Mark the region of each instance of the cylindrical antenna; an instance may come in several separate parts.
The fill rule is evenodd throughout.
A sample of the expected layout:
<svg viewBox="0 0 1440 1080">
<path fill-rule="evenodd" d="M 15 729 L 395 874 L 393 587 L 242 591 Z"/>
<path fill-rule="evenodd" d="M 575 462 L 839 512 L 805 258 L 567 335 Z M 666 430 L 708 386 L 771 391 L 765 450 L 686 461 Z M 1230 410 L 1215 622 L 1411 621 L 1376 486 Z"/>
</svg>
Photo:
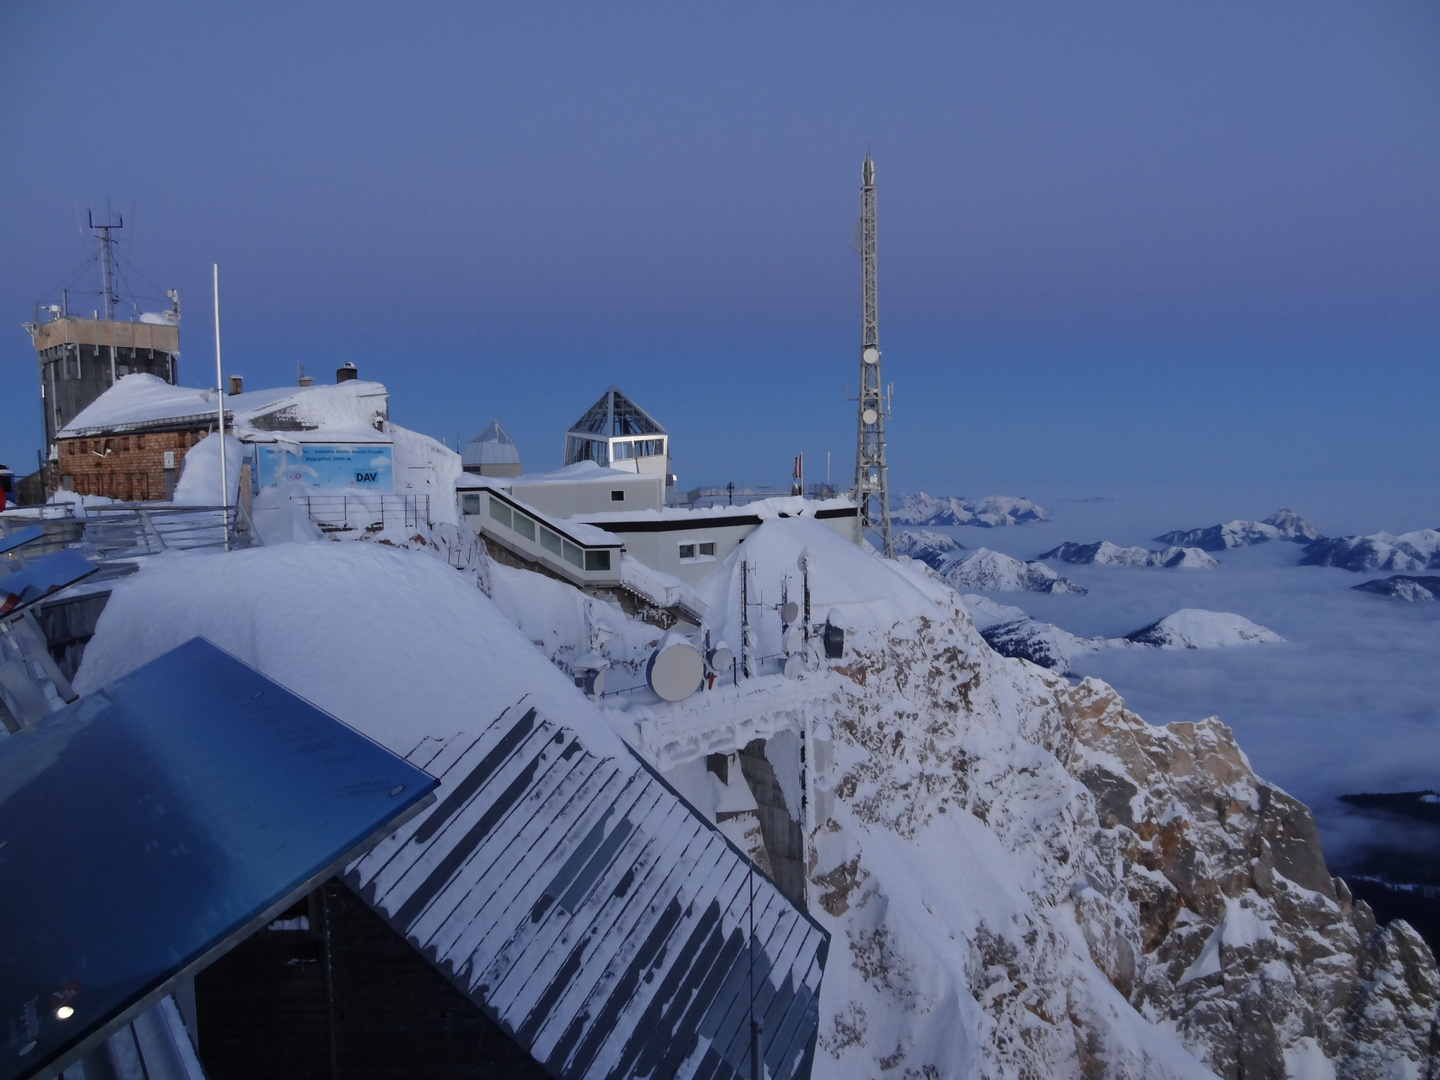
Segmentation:
<svg viewBox="0 0 1440 1080">
<path fill-rule="evenodd" d="M 224 400 L 221 355 L 221 347 L 218 298 L 218 264 L 213 264 L 214 324 L 215 328 L 217 425 L 219 440 L 221 488 L 220 506 L 222 513 L 222 523 L 224 550 L 229 551 L 228 492 L 224 415 Z"/>
</svg>

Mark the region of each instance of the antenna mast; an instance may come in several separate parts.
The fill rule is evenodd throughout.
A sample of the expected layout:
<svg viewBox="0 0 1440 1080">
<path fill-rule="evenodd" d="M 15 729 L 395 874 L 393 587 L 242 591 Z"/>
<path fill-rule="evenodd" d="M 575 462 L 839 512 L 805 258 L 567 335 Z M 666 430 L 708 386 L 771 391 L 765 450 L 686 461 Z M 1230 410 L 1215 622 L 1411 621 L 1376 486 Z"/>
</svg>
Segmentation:
<svg viewBox="0 0 1440 1080">
<path fill-rule="evenodd" d="M 860 226 L 860 253 L 862 257 L 863 315 L 858 413 L 856 473 L 854 495 L 859 508 L 861 529 L 879 530 L 884 558 L 894 558 L 886 464 L 884 422 L 889 413 L 889 398 L 881 389 L 878 337 L 876 248 L 876 203 L 873 162 L 867 152 L 863 166 L 862 211 Z"/>
<path fill-rule="evenodd" d="M 98 234 L 95 239 L 99 242 L 102 274 L 102 297 L 105 320 L 113 320 L 116 301 L 114 288 L 115 278 L 113 255 L 113 245 L 117 242 L 111 235 L 111 230 L 123 228 L 123 215 L 118 215 L 117 223 L 96 225 L 93 219 L 93 210 L 87 210 L 90 229 Z"/>
</svg>

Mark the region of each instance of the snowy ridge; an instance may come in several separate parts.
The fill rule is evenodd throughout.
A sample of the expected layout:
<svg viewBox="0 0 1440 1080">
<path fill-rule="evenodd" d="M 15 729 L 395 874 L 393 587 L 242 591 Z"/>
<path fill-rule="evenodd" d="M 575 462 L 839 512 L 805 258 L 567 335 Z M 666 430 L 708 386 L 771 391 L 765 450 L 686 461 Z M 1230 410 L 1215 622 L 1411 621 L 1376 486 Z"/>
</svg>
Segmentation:
<svg viewBox="0 0 1440 1080">
<path fill-rule="evenodd" d="M 1307 546 L 1300 565 L 1332 566 L 1356 572 L 1370 572 L 1378 570 L 1409 572 L 1440 568 L 1440 530 L 1425 529 L 1398 535 L 1383 532 L 1362 536 L 1318 539 Z"/>
<path fill-rule="evenodd" d="M 1077 565 L 1097 565 L 1208 569 L 1218 568 L 1219 563 L 1199 547 L 1170 546 L 1160 552 L 1137 546 L 1121 547 L 1107 541 L 1088 544 L 1066 542 L 1040 555 L 1040 559 L 1055 559 Z"/>
<path fill-rule="evenodd" d="M 1356 590 L 1377 594 L 1408 602 L 1425 602 L 1440 599 L 1440 577 L 1430 576 L 1393 575 L 1389 578 L 1369 581 L 1352 587 Z"/>
<path fill-rule="evenodd" d="M 967 549 L 947 535 L 929 530 L 900 531 L 893 538 L 894 551 L 897 557 L 901 556 L 916 559 L 937 570 L 959 552 Z"/>
<path fill-rule="evenodd" d="M 945 563 L 939 569 L 940 578 L 958 591 L 976 589 L 988 591 L 1025 591 L 1046 593 L 1083 595 L 1088 591 L 1075 582 L 1060 575 L 1042 562 L 1027 562 L 981 547 L 963 559 Z"/>
<path fill-rule="evenodd" d="M 996 527 L 1049 519 L 1046 510 L 1027 499 L 994 495 L 978 499 L 967 499 L 952 497 L 933 497 L 923 492 L 902 495 L 892 502 L 891 517 L 894 523 L 905 525 L 970 525 L 982 527 Z"/>
<path fill-rule="evenodd" d="M 1182 609 L 1126 636 L 1128 641 L 1165 648 L 1213 648 L 1282 642 L 1283 637 L 1236 614 L 1192 609 Z"/>
<path fill-rule="evenodd" d="M 1158 542 L 1174 546 L 1197 547 L 1205 551 L 1218 551 L 1278 540 L 1301 542 L 1313 541 L 1320 537 L 1313 524 L 1285 507 L 1264 521 L 1234 520 L 1220 525 L 1168 532 L 1154 539 Z"/>
</svg>

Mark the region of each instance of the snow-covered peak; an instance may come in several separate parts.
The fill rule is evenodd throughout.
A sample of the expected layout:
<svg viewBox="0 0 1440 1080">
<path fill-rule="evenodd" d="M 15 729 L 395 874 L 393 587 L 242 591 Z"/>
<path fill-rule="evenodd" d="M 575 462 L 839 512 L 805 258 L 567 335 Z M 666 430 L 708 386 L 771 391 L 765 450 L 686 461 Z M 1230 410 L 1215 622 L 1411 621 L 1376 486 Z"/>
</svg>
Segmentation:
<svg viewBox="0 0 1440 1080">
<path fill-rule="evenodd" d="M 935 531 L 923 530 L 901 531 L 893 537 L 894 554 L 916 559 L 938 570 L 943 564 L 953 560 L 954 555 L 967 549 L 949 536 Z"/>
<path fill-rule="evenodd" d="M 1088 544 L 1066 542 L 1041 555 L 1041 559 L 1056 559 L 1076 565 L 1097 565 L 1208 569 L 1218 568 L 1218 562 L 1199 547 L 1172 546 L 1158 552 L 1138 546 L 1120 547 L 1106 540 Z"/>
<path fill-rule="evenodd" d="M 993 527 L 1021 524 L 1026 522 L 1048 520 L 1048 514 L 1042 507 L 1027 499 L 1007 496 L 993 495 L 978 499 L 936 497 L 921 493 L 899 495 L 892 503 L 891 519 L 897 524 L 912 525 L 969 525 L 983 527 Z"/>
<path fill-rule="evenodd" d="M 1279 540 L 1302 542 L 1315 539 L 1319 534 L 1312 524 L 1286 507 L 1263 521 L 1236 520 L 1213 526 L 1171 531 L 1155 538 L 1157 542 L 1175 546 L 1194 546 L 1206 551 L 1217 551 Z"/>
<path fill-rule="evenodd" d="M 1042 562 L 1026 562 L 986 548 L 980 548 L 962 560 L 948 565 L 940 573 L 941 578 L 957 590 L 1014 591 L 1084 594 L 1087 590 L 1073 581 L 1060 575 Z"/>
<path fill-rule="evenodd" d="M 1129 641 L 1162 647 L 1196 649 L 1280 642 L 1284 640 L 1280 635 L 1237 614 L 1196 609 L 1182 609 L 1126 636 Z"/>
<path fill-rule="evenodd" d="M 1276 527 L 1283 538 L 1293 540 L 1313 540 L 1319 537 L 1318 531 L 1313 524 L 1288 508 L 1282 508 L 1261 523 Z"/>
<path fill-rule="evenodd" d="M 1440 568 L 1440 530 L 1423 529 L 1396 536 L 1387 532 L 1380 532 L 1369 535 L 1318 539 L 1308 545 L 1300 561 L 1301 565 L 1333 566 L 1357 572 L 1381 570 L 1408 572 Z"/>
</svg>

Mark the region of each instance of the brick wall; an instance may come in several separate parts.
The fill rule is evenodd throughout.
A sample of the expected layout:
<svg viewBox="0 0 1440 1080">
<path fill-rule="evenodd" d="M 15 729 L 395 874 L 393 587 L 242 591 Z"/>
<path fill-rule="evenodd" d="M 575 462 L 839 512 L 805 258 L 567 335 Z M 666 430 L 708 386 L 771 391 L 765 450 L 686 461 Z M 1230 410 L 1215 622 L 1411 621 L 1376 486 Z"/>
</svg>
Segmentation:
<svg viewBox="0 0 1440 1080">
<path fill-rule="evenodd" d="M 57 441 L 61 486 L 83 495 L 99 495 L 122 500 L 162 500 L 167 498 L 165 453 L 173 450 L 174 457 L 171 484 L 179 477 L 184 453 L 208 433 L 203 428 L 194 430 L 62 439 Z"/>
</svg>

